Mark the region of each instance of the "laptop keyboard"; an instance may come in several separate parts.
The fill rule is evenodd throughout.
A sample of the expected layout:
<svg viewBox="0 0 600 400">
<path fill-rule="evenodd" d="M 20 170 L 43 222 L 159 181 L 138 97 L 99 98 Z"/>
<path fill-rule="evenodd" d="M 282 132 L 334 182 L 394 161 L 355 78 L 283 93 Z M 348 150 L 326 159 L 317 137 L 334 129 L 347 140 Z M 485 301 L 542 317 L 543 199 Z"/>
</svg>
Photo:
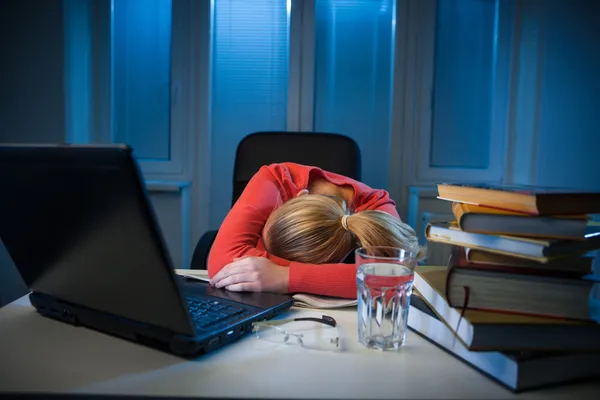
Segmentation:
<svg viewBox="0 0 600 400">
<path fill-rule="evenodd" d="M 222 303 L 215 299 L 207 300 L 192 298 L 186 298 L 188 309 L 196 325 L 201 328 L 205 328 L 218 322 L 220 322 L 233 316 L 242 316 L 246 314 L 242 308 Z"/>
</svg>

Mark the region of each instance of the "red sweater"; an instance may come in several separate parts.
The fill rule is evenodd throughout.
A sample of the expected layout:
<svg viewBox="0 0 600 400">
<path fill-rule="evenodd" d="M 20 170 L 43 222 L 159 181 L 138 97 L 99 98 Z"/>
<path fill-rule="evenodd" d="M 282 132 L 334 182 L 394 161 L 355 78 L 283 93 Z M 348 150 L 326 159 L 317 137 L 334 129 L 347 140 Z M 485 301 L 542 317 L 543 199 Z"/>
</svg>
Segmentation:
<svg viewBox="0 0 600 400">
<path fill-rule="evenodd" d="M 303 189 L 307 189 L 309 178 L 314 179 L 321 177 L 336 185 L 351 185 L 354 190 L 352 205 L 354 212 L 366 210 L 381 210 L 399 218 L 394 202 L 386 191 L 373 189 L 362 183 L 344 176 L 321 170 L 320 168 L 290 163 L 281 163 L 262 167 L 253 177 L 223 222 L 216 237 L 208 258 L 208 273 L 211 278 L 235 258 L 246 256 L 266 257 L 278 265 L 289 268 L 289 276 L 288 293 L 309 293 L 348 298 L 356 298 L 356 265 L 343 263 L 327 264 L 309 264 L 289 261 L 267 253 L 261 237 L 263 228 L 271 212 L 285 202 L 293 198 Z"/>
</svg>

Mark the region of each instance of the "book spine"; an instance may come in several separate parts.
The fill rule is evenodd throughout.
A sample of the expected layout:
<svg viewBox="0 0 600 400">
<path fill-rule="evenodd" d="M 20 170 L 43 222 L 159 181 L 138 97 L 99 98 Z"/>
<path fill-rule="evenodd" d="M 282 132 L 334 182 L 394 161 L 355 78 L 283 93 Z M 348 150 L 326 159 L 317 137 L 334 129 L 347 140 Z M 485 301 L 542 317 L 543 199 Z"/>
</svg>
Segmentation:
<svg viewBox="0 0 600 400">
<path fill-rule="evenodd" d="M 540 276 L 553 278 L 576 279 L 580 279 L 588 273 L 581 270 L 564 270 L 549 268 L 534 268 L 523 266 L 500 265 L 481 263 L 475 264 L 468 261 L 465 248 L 459 247 L 451 251 L 451 256 L 449 262 L 453 262 L 453 267 L 466 270 L 490 272 L 500 274 L 509 274 L 527 276 Z"/>
<path fill-rule="evenodd" d="M 452 246 L 447 266 L 448 267 L 447 272 L 444 293 L 448 303 L 451 307 L 458 308 L 462 307 L 461 311 L 461 315 L 463 314 L 464 310 L 468 305 L 468 297 L 462 302 L 465 304 L 454 304 L 449 296 L 450 292 L 450 286 L 452 278 L 455 272 L 460 259 L 460 255 L 463 248 L 460 246 Z"/>
<path fill-rule="evenodd" d="M 462 221 L 463 217 L 467 211 L 465 210 L 466 206 L 461 203 L 457 202 L 453 202 L 452 207 L 452 211 L 458 225 L 459 229 L 463 230 L 463 228 Z"/>
</svg>

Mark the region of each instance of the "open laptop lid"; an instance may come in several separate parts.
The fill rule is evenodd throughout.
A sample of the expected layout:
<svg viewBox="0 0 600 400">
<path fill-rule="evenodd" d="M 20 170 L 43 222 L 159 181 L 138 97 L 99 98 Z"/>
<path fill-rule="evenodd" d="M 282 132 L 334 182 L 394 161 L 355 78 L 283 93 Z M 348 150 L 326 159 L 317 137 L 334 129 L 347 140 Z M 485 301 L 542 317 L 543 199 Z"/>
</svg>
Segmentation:
<svg viewBox="0 0 600 400">
<path fill-rule="evenodd" d="M 34 291 L 76 304 L 130 319 L 166 328 L 185 335 L 194 335 L 194 329 L 177 286 L 172 265 L 141 179 L 141 175 L 129 147 L 114 145 L 107 146 L 37 145 L 1 145 L 0 150 L 0 180 L 3 189 L 0 198 L 0 236 L 27 285 Z"/>
</svg>

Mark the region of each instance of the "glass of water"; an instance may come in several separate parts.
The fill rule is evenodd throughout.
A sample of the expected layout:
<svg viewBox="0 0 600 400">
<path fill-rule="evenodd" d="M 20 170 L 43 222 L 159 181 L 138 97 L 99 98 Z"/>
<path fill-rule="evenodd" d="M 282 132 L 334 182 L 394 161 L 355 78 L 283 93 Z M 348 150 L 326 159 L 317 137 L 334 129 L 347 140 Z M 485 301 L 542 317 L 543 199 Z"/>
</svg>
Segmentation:
<svg viewBox="0 0 600 400">
<path fill-rule="evenodd" d="M 385 350 L 397 350 L 404 344 L 407 327 L 407 322 L 413 283 L 414 271 L 417 265 L 416 254 L 400 248 L 388 247 L 367 247 L 357 249 L 355 253 L 355 260 L 357 268 L 358 329 L 359 342 L 370 348 Z"/>
</svg>

